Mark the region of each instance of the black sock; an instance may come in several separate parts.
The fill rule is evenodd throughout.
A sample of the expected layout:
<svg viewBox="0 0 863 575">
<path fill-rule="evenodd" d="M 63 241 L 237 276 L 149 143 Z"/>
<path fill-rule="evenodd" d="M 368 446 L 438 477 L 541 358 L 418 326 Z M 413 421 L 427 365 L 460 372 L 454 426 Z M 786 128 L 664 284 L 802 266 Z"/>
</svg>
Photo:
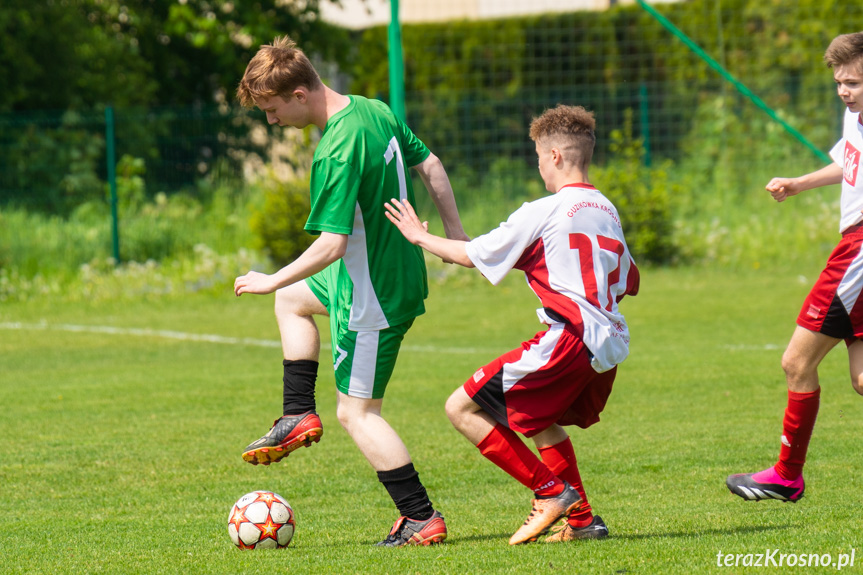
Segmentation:
<svg viewBox="0 0 863 575">
<path fill-rule="evenodd" d="M 379 481 L 384 485 L 399 511 L 401 515 L 416 520 L 423 521 L 429 519 L 434 511 L 425 488 L 420 481 L 412 462 L 402 467 L 391 470 L 377 472 Z"/>
<path fill-rule="evenodd" d="M 283 360 L 284 371 L 283 382 L 283 415 L 295 415 L 316 409 L 315 396 L 315 386 L 319 362 L 310 360 Z"/>
</svg>

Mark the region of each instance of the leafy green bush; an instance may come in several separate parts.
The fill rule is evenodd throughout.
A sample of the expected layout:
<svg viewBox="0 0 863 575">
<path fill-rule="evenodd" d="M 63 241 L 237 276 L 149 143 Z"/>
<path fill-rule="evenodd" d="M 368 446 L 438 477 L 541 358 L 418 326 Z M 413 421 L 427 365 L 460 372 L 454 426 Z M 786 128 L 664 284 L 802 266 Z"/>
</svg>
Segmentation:
<svg viewBox="0 0 863 575">
<path fill-rule="evenodd" d="M 82 114 L 68 110 L 59 118 L 54 118 L 50 121 L 40 117 L 31 123 L 20 125 L 9 123 L 0 124 L 0 140 L 3 152 L 0 164 L 0 203 L 35 209 L 50 213 L 67 214 L 80 203 L 97 197 L 101 188 L 98 174 L 104 147 L 104 137 L 95 130 L 92 115 Z"/>
<path fill-rule="evenodd" d="M 196 223 L 202 213 L 202 206 L 192 198 L 180 194 L 169 196 L 163 193 L 158 193 L 153 202 L 143 205 L 138 217 L 120 222 L 121 259 L 128 261 L 145 262 L 149 260 L 159 261 L 166 258 L 190 252 L 195 245 L 200 243 L 196 235 L 197 231 Z"/>
<path fill-rule="evenodd" d="M 263 249 L 276 266 L 282 267 L 297 258 L 315 239 L 303 229 L 310 210 L 309 183 L 308 179 L 296 179 L 285 182 L 270 177 L 263 185 L 263 206 L 254 211 L 251 218 L 251 228 L 257 237 L 259 249 Z"/>
<path fill-rule="evenodd" d="M 643 160 L 645 151 L 641 139 L 633 139 L 631 129 L 632 113 L 628 110 L 623 129 L 612 131 L 610 149 L 613 157 L 605 166 L 591 168 L 591 179 L 597 186 L 615 205 L 619 211 L 630 251 L 638 263 L 669 263 L 677 253 L 673 235 L 673 221 L 672 198 L 681 195 L 680 187 L 669 179 L 669 170 L 673 167 L 670 160 L 664 162 L 658 167 L 646 167 Z"/>
<path fill-rule="evenodd" d="M 146 197 L 146 186 L 145 182 L 146 166 L 144 159 L 133 157 L 129 155 L 122 155 L 116 167 L 116 179 L 118 211 L 125 216 L 133 214 L 144 204 Z"/>
<path fill-rule="evenodd" d="M 151 200 L 147 196 L 146 164 L 143 159 L 124 155 L 117 165 L 117 187 L 120 260 L 142 262 L 189 256 L 197 245 L 204 244 L 220 253 L 229 253 L 252 244 L 252 236 L 248 226 L 249 199 L 250 195 L 241 182 L 222 177 L 217 179 L 217 185 L 207 178 L 199 180 L 196 190 L 186 193 L 167 194 L 159 191 Z M 109 201 L 90 201 L 79 206 L 68 219 L 68 224 L 79 222 L 99 231 L 99 240 L 106 250 L 111 242 L 111 219 Z M 102 254 L 101 249 L 83 260 Z"/>
<path fill-rule="evenodd" d="M 0 214 L 0 254 L 4 254 L 0 263 L 0 269 L 28 278 L 52 275 L 66 275 L 74 272 L 78 265 L 96 256 L 108 256 L 110 241 L 108 222 L 85 221 L 76 219 L 66 220 L 59 217 L 17 210 L 4 209 Z"/>
<path fill-rule="evenodd" d="M 479 174 L 466 166 L 458 165 L 449 176 L 465 231 L 472 236 L 483 234 L 496 227 L 524 202 L 531 201 L 546 194 L 536 167 L 521 160 L 502 158 L 490 164 L 486 172 Z M 419 183 L 415 186 L 417 203 L 423 216 L 429 219 L 430 223 L 439 221 L 439 217 L 423 185 Z"/>
</svg>

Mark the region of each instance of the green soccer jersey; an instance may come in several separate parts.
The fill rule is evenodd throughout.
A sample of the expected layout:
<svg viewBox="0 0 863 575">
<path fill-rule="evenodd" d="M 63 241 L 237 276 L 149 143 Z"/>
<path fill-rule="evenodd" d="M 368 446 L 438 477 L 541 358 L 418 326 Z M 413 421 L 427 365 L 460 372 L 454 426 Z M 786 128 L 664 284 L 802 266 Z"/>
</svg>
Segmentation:
<svg viewBox="0 0 863 575">
<path fill-rule="evenodd" d="M 314 155 L 311 174 L 311 211 L 304 229 L 313 233 L 328 232 L 348 235 L 347 249 L 343 258 L 345 272 L 339 281 L 350 283 L 343 288 L 352 290 L 349 329 L 356 331 L 382 330 L 410 320 L 424 312 L 424 301 L 428 293 L 426 270 L 421 249 L 409 243 L 385 216 L 384 203 L 393 198 L 415 202 L 408 168 L 423 162 L 431 152 L 383 102 L 350 95 L 350 104 L 328 120 Z"/>
</svg>

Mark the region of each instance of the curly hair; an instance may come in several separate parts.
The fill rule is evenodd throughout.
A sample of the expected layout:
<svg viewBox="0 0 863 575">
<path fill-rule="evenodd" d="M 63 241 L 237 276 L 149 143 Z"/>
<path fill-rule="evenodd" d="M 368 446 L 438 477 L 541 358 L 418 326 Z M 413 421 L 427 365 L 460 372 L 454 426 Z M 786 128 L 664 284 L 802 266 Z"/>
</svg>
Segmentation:
<svg viewBox="0 0 863 575">
<path fill-rule="evenodd" d="M 582 167 L 586 167 L 591 161 L 596 140 L 595 131 L 596 122 L 593 113 L 580 106 L 569 106 L 560 104 L 556 107 L 548 109 L 531 122 L 529 135 L 531 139 L 541 145 L 557 147 L 566 161 L 572 162 Z"/>
<path fill-rule="evenodd" d="M 237 89 L 237 98 L 244 107 L 255 107 L 254 99 L 259 97 L 288 96 L 300 85 L 312 90 L 322 85 L 319 75 L 307 57 L 288 36 L 274 38 L 272 45 L 263 45 L 249 63 Z"/>
</svg>

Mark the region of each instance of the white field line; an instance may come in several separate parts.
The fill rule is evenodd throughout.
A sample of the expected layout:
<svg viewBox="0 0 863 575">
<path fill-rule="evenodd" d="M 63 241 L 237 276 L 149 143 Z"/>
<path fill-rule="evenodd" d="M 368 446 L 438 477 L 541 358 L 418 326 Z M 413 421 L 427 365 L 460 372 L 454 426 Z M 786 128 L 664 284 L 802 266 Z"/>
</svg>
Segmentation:
<svg viewBox="0 0 863 575">
<path fill-rule="evenodd" d="M 199 334 L 169 330 L 157 330 L 146 328 L 131 328 L 108 326 L 64 324 L 50 324 L 46 322 L 32 323 L 10 322 L 0 322 L 0 330 L 23 331 L 59 331 L 77 333 L 109 334 L 113 335 L 146 337 L 220 344 L 280 348 L 280 341 L 263 339 L 230 337 L 211 334 Z M 442 347 L 430 345 L 403 345 L 401 349 L 408 352 L 429 353 L 460 354 L 481 354 L 498 355 L 508 350 L 495 350 L 483 348 L 467 347 Z M 322 342 L 321 349 L 330 349 L 330 344 Z"/>
<path fill-rule="evenodd" d="M 751 345 L 747 344 L 724 344 L 722 348 L 732 351 L 774 351 L 784 349 L 782 346 L 775 344 Z"/>
</svg>

